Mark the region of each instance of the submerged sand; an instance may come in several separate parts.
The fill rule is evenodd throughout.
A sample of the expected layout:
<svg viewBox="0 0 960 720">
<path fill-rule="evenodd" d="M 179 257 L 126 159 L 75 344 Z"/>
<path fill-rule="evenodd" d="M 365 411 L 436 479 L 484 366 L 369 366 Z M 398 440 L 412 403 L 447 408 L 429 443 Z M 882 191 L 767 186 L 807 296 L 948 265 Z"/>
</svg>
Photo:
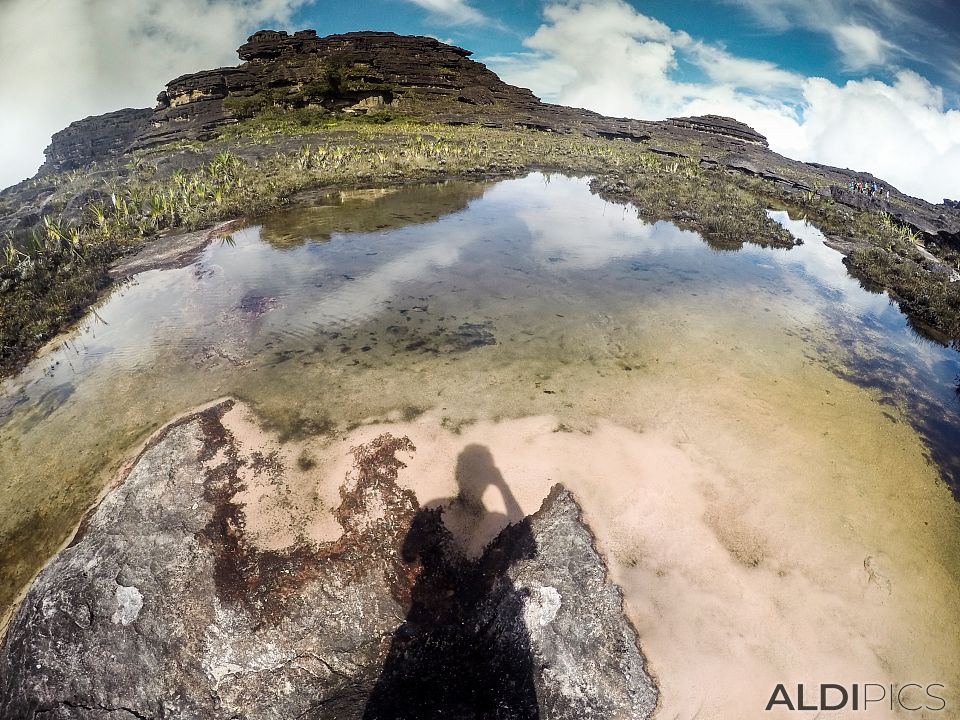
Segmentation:
<svg viewBox="0 0 960 720">
<path fill-rule="evenodd" d="M 879 347 L 885 298 L 862 293 L 833 256 L 764 251 L 711 255 L 696 237 L 663 225 L 645 226 L 590 196 L 580 181 L 532 177 L 495 186 L 467 212 L 411 229 L 291 247 L 284 235 L 325 237 L 324 226 L 261 228 L 283 251 L 268 250 L 254 229 L 238 232 L 236 247 L 211 245 L 195 267 L 142 275 L 116 294 L 73 345 L 35 363 L 7 393 L 12 404 L 0 426 L 0 562 L 0 597 L 5 605 L 60 542 L 136 445 L 160 424 L 200 402 L 229 394 L 247 401 L 227 418 L 236 434 L 263 459 L 243 495 L 250 534 L 265 549 L 333 538 L 340 532 L 330 513 L 351 462 L 349 449 L 385 431 L 409 436 L 418 449 L 399 478 L 425 503 L 446 502 L 457 493 L 457 465 L 466 447 L 486 447 L 518 503 L 514 508 L 488 487 L 482 525 L 449 514 L 465 548 L 474 552 L 506 522 L 537 509 L 552 483 L 563 482 L 581 503 L 662 690 L 661 719 L 777 717 L 763 710 L 776 683 L 944 683 L 951 709 L 960 705 L 960 513 L 921 440 L 889 398 L 840 379 L 830 368 L 844 365 L 830 313 L 839 308 L 863 344 Z M 891 367 L 929 376 L 942 360 L 931 349 L 910 345 L 911 364 Z M 815 263 L 844 273 L 839 281 Z M 875 707 L 865 717 L 889 716 Z M 794 256 L 812 264 L 793 268 Z"/>
<path fill-rule="evenodd" d="M 948 708 L 960 701 L 960 646 L 955 641 L 960 614 L 957 550 L 958 513 L 916 435 L 905 423 L 892 423 L 869 394 L 824 372 L 807 392 L 821 392 L 826 400 L 798 406 L 787 399 L 800 385 L 786 381 L 745 396 L 724 391 L 711 403 L 687 400 L 649 386 L 624 387 L 621 402 L 646 408 L 635 428 L 596 417 L 572 431 L 548 415 L 499 421 L 479 421 L 455 432 L 442 426 L 442 412 L 429 412 L 411 422 L 378 422 L 358 429 L 335 441 L 282 444 L 258 429 L 251 411 L 239 405 L 225 420 L 249 450 L 275 456 L 287 469 L 283 487 L 262 481 L 246 493 L 249 528 L 266 548 L 279 549 L 296 539 L 330 540 L 339 534 L 330 514 L 351 465 L 350 448 L 385 432 L 408 436 L 418 448 L 399 477 L 423 503 L 449 503 L 457 494 L 457 462 L 466 447 L 486 447 L 519 504 L 512 512 L 499 491 L 489 486 L 484 494 L 485 524 L 453 523 L 466 549 L 476 552 L 509 522 L 535 511 L 553 483 L 561 482 L 576 493 L 613 577 L 625 591 L 625 606 L 663 695 L 657 718 L 791 717 L 790 713 L 763 712 L 776 683 L 944 683 Z M 901 717 L 874 706 L 868 717 Z M 317 464 L 304 470 L 296 465 L 305 456 Z"/>
</svg>

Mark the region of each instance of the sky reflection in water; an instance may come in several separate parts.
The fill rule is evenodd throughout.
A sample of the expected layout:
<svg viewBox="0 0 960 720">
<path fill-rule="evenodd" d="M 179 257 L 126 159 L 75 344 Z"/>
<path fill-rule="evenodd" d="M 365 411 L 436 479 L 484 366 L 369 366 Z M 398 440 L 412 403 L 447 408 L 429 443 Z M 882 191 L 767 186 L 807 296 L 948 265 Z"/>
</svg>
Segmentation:
<svg viewBox="0 0 960 720">
<path fill-rule="evenodd" d="M 956 488 L 960 463 L 954 451 L 960 437 L 960 403 L 955 391 L 960 369 L 960 355 L 917 335 L 886 295 L 867 292 L 847 273 L 839 254 L 823 245 L 819 231 L 782 213 L 770 214 L 805 243 L 788 251 L 747 246 L 736 252 L 713 251 L 695 234 L 662 222 L 651 225 L 638 221 L 633 210 L 610 204 L 588 193 L 586 180 L 535 174 L 493 185 L 456 183 L 353 197 L 332 205 L 321 198 L 299 210 L 288 209 L 236 234 L 232 244 L 214 243 L 188 268 L 143 273 L 118 289 L 63 345 L 8 382 L 0 402 L 0 424 L 20 416 L 23 430 L 33 430 L 61 405 L 74 401 L 74 388 L 90 385 L 107 392 L 118 375 L 157 374 L 156 364 L 184 360 L 180 381 L 202 385 L 203 366 L 211 356 L 230 358 L 235 368 L 253 366 L 268 372 L 279 353 L 307 351 L 319 333 L 338 338 L 393 312 L 400 321 L 437 306 L 478 312 L 470 321 L 499 322 L 492 300 L 511 301 L 519 316 L 546 301 L 594 309 L 656 306 L 661 313 L 693 311 L 689 300 L 706 294 L 732 309 L 782 313 L 785 331 L 808 339 L 821 362 L 857 383 L 877 389 L 883 401 L 903 407 Z M 158 394 L 172 373 L 140 390 Z M 367 332 L 377 342 L 380 330 Z M 228 366 L 219 373 L 241 372 Z"/>
</svg>

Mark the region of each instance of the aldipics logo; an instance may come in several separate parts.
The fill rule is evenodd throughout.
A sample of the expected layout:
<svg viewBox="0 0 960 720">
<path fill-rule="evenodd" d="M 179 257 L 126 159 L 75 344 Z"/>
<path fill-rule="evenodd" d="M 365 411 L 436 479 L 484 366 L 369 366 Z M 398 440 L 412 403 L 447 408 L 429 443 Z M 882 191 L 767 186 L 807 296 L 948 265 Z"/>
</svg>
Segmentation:
<svg viewBox="0 0 960 720">
<path fill-rule="evenodd" d="M 937 712 L 946 710 L 946 700 L 940 695 L 946 687 L 939 683 L 922 684 L 916 683 L 895 684 L 859 683 L 848 685 L 832 683 L 822 683 L 817 685 L 798 684 L 794 692 L 784 684 L 776 684 L 765 709 L 769 711 L 776 709 L 795 711 L 829 711 L 845 709 L 856 711 L 868 711 L 872 709 L 884 709 L 913 712 L 926 711 Z"/>
</svg>

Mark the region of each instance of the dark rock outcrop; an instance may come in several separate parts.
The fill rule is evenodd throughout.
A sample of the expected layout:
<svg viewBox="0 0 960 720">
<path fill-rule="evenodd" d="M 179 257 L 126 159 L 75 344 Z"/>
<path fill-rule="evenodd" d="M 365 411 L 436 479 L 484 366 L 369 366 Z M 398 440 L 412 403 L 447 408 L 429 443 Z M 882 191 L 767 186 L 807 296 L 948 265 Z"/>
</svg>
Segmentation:
<svg viewBox="0 0 960 720">
<path fill-rule="evenodd" d="M 168 426 L 145 450 L 121 484 L 87 517 L 72 544 L 56 556 L 29 589 L 0 650 L 0 719 L 129 717 L 231 719 L 392 717 L 375 704 L 368 704 L 425 564 L 406 562 L 402 547 L 418 508 L 414 495 L 396 483 L 401 464 L 395 453 L 414 449 L 408 440 L 385 435 L 355 450 L 355 466 L 335 515 L 343 530 L 341 539 L 316 546 L 300 540 L 284 550 L 262 550 L 249 540 L 244 507 L 237 498 L 246 477 L 270 464 L 244 455 L 222 420 L 230 401 Z M 479 561 L 487 591 L 471 606 L 486 650 L 509 665 L 517 652 L 531 669 L 540 718 L 648 718 L 656 704 L 656 689 L 645 670 L 634 629 L 623 616 L 620 590 L 611 584 L 573 497 L 558 485 L 536 514 L 502 532 Z M 449 653 L 476 653 L 478 648 L 448 647 Z M 474 716 L 451 711 L 449 718 Z"/>
<path fill-rule="evenodd" d="M 380 32 L 360 32 L 319 37 L 311 29 L 289 35 L 285 32 L 259 31 L 238 50 L 243 63 L 238 67 L 206 71 L 177 78 L 160 94 L 150 130 L 138 137 L 133 147 L 144 147 L 177 139 L 204 139 L 212 137 L 216 128 L 273 105 L 292 107 L 312 105 L 328 109 L 361 112 L 382 107 L 422 111 L 425 116 L 441 119 L 470 115 L 456 112 L 456 103 L 471 107 L 500 105 L 511 114 L 540 105 L 532 92 L 506 84 L 483 65 L 468 59 L 470 52 L 427 37 L 404 36 Z M 451 101 L 452 108 L 436 106 Z"/>
<path fill-rule="evenodd" d="M 95 160 L 102 160 L 122 155 L 136 138 L 145 131 L 153 114 L 150 108 L 142 109 L 126 109 L 97 116 L 92 116 L 75 122 L 52 136 L 51 143 L 45 150 L 46 161 L 40 170 L 41 174 L 59 173 L 80 168 Z"/>
<path fill-rule="evenodd" d="M 178 140 L 203 140 L 213 138 L 224 125 L 271 107 L 313 107 L 360 113 L 387 108 L 425 120 L 449 123 L 477 123 L 492 127 L 522 128 L 643 142 L 656 132 L 701 142 L 719 141 L 718 149 L 735 149 L 747 144 L 766 148 L 766 138 L 742 123 L 716 115 L 673 119 L 659 123 L 604 116 L 594 112 L 543 103 L 529 90 L 507 84 L 482 64 L 469 59 L 471 52 L 427 37 L 405 36 L 382 32 L 359 32 L 318 37 L 312 29 L 293 33 L 260 30 L 238 50 L 242 65 L 187 74 L 171 81 L 158 97 L 158 105 L 151 115 L 137 110 L 138 126 L 123 134 L 117 133 L 115 114 L 84 120 L 84 137 L 111 136 L 111 143 L 68 143 L 66 137 L 54 143 L 56 157 L 69 156 L 72 168 L 131 149 L 140 149 Z M 63 162 L 50 162 L 48 170 L 66 168 Z"/>
<path fill-rule="evenodd" d="M 855 209 L 867 211 L 884 211 L 900 224 L 907 226 L 920 233 L 929 241 L 960 248 L 960 214 L 948 206 L 942 207 L 911 198 L 911 202 L 905 202 L 905 197 L 896 190 L 891 190 L 891 200 L 887 200 L 885 196 L 873 196 L 851 190 L 844 186 L 832 185 L 830 189 L 831 197 L 839 203 Z M 874 181 L 873 175 L 859 174 L 857 179 Z M 878 180 L 878 185 L 884 186 Z"/>
<path fill-rule="evenodd" d="M 732 118 L 715 115 L 706 115 L 677 118 L 672 118 L 667 121 L 677 127 L 728 137 L 767 147 L 768 143 L 765 137 L 746 124 Z"/>
</svg>

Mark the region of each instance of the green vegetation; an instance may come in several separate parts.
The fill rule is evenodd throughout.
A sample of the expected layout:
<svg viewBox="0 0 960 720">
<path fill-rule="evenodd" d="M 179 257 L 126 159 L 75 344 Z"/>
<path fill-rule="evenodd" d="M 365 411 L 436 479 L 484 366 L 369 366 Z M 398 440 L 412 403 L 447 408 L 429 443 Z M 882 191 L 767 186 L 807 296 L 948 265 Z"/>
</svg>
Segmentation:
<svg viewBox="0 0 960 720">
<path fill-rule="evenodd" d="M 512 176 L 530 168 L 594 176 L 593 189 L 612 201 L 633 203 L 644 220 L 668 220 L 701 233 L 716 249 L 736 249 L 745 242 L 784 247 L 794 244 L 789 234 L 766 216 L 767 207 L 785 208 L 802 215 L 828 234 L 855 238 L 865 249 L 852 253 L 848 264 L 860 277 L 889 289 L 922 321 L 952 337 L 960 336 L 960 285 L 918 270 L 923 259 L 916 247 L 917 237 L 887 216 L 849 210 L 816 192 L 792 194 L 763 179 L 703 166 L 686 158 L 652 153 L 641 143 L 519 130 L 417 123 L 385 111 L 349 118 L 309 106 L 287 109 L 287 100 L 253 96 L 242 100 L 258 107 L 253 116 L 225 129 L 221 139 L 204 143 L 181 143 L 138 154 L 110 172 L 85 170 L 42 180 L 65 211 L 73 197 L 92 192 L 95 196 L 75 219 L 48 213 L 30 232 L 0 239 L 0 375 L 15 371 L 46 341 L 82 314 L 109 282 L 108 268 L 118 257 L 171 230 L 205 227 L 221 219 L 254 216 L 289 202 L 296 193 L 307 188 L 375 186 L 456 177 Z M 325 89 L 318 86 L 298 89 L 304 99 Z"/>
<path fill-rule="evenodd" d="M 86 206 L 79 221 L 69 225 L 61 218 L 48 215 L 24 237 L 5 236 L 1 242 L 0 276 L 0 373 L 16 369 L 26 356 L 68 323 L 78 318 L 109 283 L 108 269 L 111 263 L 125 251 L 140 244 L 143 239 L 172 227 L 195 227 L 217 216 L 241 214 L 243 207 L 243 198 L 250 194 L 244 189 L 242 172 L 249 169 L 231 153 L 221 152 L 193 174 L 178 170 L 163 182 L 136 179 L 109 192 L 109 203 L 97 199 Z"/>
<path fill-rule="evenodd" d="M 915 230 L 898 222 L 885 211 L 874 212 L 854 211 L 822 197 L 811 201 L 808 197 L 802 205 L 803 217 L 827 235 L 852 241 L 856 244 L 844 260 L 851 274 L 858 278 L 866 289 L 876 292 L 888 292 L 898 303 L 917 331 L 937 341 L 960 348 L 960 282 L 952 282 L 946 268 L 960 269 L 960 253 L 950 248 L 934 248 L 942 268 L 931 265 L 931 252 L 921 252 L 921 235 Z"/>
<path fill-rule="evenodd" d="M 912 318 L 917 329 L 942 342 L 956 341 L 960 336 L 960 282 L 952 282 L 946 273 L 931 272 L 923 269 L 917 260 L 908 258 L 897 252 L 878 247 L 855 249 L 844 261 L 852 273 L 861 280 L 866 287 L 877 292 L 885 290 L 898 301 L 902 310 Z"/>
<path fill-rule="evenodd" d="M 390 87 L 366 76 L 368 69 L 361 65 L 343 66 L 331 65 L 325 67 L 318 78 L 309 82 L 285 87 L 272 87 L 251 95 L 231 95 L 224 100 L 224 106 L 232 112 L 235 117 L 241 120 L 251 119 L 265 112 L 270 112 L 275 116 L 292 111 L 307 109 L 313 110 L 317 118 L 327 113 L 322 106 L 325 101 L 349 94 L 379 93 L 390 94 Z"/>
<path fill-rule="evenodd" d="M 623 159 L 615 154 L 609 159 L 615 171 L 598 178 L 592 185 L 595 190 L 636 206 L 641 217 L 649 221 L 668 220 L 683 228 L 698 231 L 715 250 L 737 250 L 746 242 L 763 246 L 790 247 L 795 242 L 787 231 L 767 217 L 767 208 L 783 203 L 783 199 L 771 184 L 743 175 L 728 176 L 717 170 L 702 169 L 695 161 L 684 158 L 665 158 L 647 153 L 639 155 L 626 168 L 617 166 Z"/>
</svg>

